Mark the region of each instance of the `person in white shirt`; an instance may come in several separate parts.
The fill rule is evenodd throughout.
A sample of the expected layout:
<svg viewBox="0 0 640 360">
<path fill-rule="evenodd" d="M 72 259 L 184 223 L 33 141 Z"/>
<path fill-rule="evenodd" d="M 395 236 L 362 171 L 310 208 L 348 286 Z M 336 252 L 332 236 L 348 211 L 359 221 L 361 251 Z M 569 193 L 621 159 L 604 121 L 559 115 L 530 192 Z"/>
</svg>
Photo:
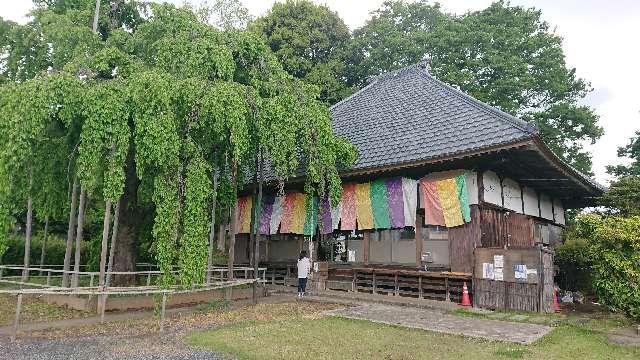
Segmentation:
<svg viewBox="0 0 640 360">
<path fill-rule="evenodd" d="M 307 251 L 301 251 L 297 265 L 298 281 L 298 298 L 304 297 L 306 289 L 307 278 L 310 270 L 311 264 L 310 260 L 307 256 Z"/>
</svg>

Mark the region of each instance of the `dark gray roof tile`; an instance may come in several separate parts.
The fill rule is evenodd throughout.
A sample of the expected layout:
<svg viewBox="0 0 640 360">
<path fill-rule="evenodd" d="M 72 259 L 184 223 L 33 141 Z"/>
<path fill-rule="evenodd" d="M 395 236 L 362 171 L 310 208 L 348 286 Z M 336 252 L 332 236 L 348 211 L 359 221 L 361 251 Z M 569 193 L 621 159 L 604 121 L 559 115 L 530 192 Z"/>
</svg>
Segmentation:
<svg viewBox="0 0 640 360">
<path fill-rule="evenodd" d="M 360 155 L 353 169 L 368 168 L 404 162 L 424 160 L 527 139 L 537 135 L 537 130 L 525 122 L 489 106 L 430 76 L 424 68 L 417 64 L 379 76 L 373 82 L 348 98 L 338 103 L 331 108 L 335 133 L 349 140 L 358 148 Z"/>
</svg>

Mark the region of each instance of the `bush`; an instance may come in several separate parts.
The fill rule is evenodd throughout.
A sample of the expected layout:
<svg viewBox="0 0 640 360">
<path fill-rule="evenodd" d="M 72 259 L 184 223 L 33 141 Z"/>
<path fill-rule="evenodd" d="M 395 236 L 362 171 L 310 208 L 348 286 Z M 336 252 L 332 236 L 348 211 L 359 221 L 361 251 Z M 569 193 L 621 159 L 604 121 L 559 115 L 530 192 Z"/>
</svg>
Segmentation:
<svg viewBox="0 0 640 360">
<path fill-rule="evenodd" d="M 640 216 L 624 217 L 612 216 L 600 218 L 596 221 L 589 220 L 591 236 L 588 241 L 590 257 L 592 261 L 593 275 L 593 288 L 599 300 L 602 304 L 615 311 L 622 311 L 636 320 L 640 320 Z"/>
<path fill-rule="evenodd" d="M 588 294 L 593 294 L 592 281 L 592 264 L 590 256 L 590 251 L 588 242 L 584 239 L 580 238 L 573 238 L 565 240 L 564 244 L 558 245 L 555 249 L 555 253 L 554 260 L 559 270 L 556 281 L 563 290 L 578 291 Z"/>
<path fill-rule="evenodd" d="M 10 235 L 6 236 L 7 242 L 7 250 L 1 258 L 0 263 L 9 265 L 20 265 L 24 263 L 24 250 L 25 238 L 23 233 L 18 235 Z M 57 234 L 48 234 L 44 263 L 48 265 L 59 265 L 63 264 L 67 239 Z M 39 232 L 33 235 L 31 243 L 30 260 L 31 267 L 39 265 L 43 238 L 43 232 Z M 81 254 L 87 255 L 84 250 L 87 244 L 83 241 Z M 86 256 L 82 256 L 82 262 L 84 265 Z M 72 262 L 73 264 L 73 255 Z"/>
</svg>

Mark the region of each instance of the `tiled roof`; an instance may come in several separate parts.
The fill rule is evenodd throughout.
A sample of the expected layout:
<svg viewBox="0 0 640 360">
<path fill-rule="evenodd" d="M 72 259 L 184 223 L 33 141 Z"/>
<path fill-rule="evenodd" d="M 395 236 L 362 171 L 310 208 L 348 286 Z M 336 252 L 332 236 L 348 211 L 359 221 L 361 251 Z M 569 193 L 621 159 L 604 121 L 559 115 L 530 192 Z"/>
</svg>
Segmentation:
<svg viewBox="0 0 640 360">
<path fill-rule="evenodd" d="M 372 168 L 424 160 L 473 151 L 533 138 L 538 135 L 536 128 L 523 121 L 479 101 L 432 77 L 420 63 L 378 76 L 370 84 L 331 108 L 334 132 L 352 142 L 359 149 L 359 157 L 353 169 Z"/>
</svg>

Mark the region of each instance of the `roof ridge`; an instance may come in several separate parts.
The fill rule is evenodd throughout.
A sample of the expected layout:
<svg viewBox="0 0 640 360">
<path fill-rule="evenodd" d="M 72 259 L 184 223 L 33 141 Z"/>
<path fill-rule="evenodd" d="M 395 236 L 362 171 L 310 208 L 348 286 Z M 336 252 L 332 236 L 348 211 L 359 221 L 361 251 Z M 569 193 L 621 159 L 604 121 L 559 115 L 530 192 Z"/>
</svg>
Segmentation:
<svg viewBox="0 0 640 360">
<path fill-rule="evenodd" d="M 468 94 L 438 79 L 425 70 L 418 72 L 427 79 L 437 84 L 453 95 L 473 106 L 482 110 L 485 110 L 490 112 L 514 126 L 530 135 L 539 135 L 539 131 L 534 125 L 530 124 L 525 121 L 507 113 L 495 107 L 475 98 Z"/>
</svg>

